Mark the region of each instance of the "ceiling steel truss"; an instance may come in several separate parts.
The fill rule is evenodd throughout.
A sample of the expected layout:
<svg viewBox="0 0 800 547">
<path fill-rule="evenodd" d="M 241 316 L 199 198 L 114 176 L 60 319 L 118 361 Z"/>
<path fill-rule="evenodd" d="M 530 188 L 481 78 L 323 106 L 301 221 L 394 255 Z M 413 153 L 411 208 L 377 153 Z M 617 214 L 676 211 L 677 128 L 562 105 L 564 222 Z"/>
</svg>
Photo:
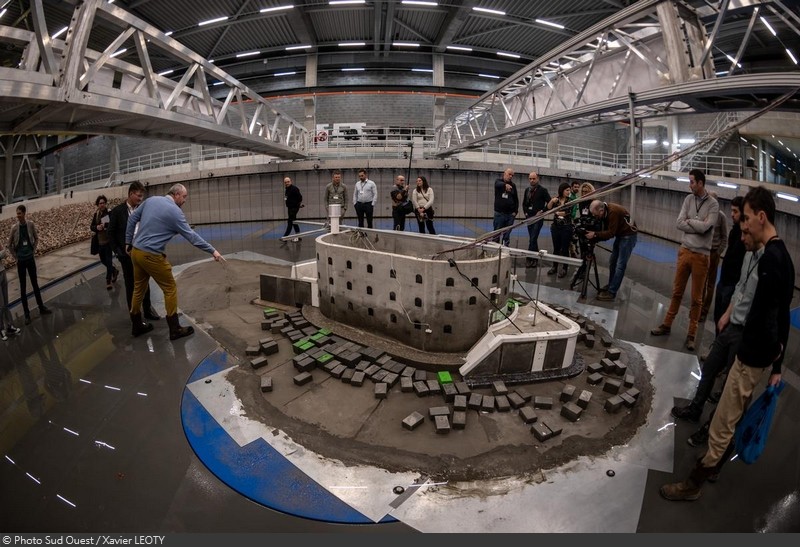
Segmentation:
<svg viewBox="0 0 800 547">
<path fill-rule="evenodd" d="M 443 156 L 509 139 L 529 138 L 553 132 L 618 121 L 629 122 L 631 105 L 637 118 L 722 110 L 759 108 L 769 98 L 797 88 L 800 83 L 800 72 L 745 74 L 737 60 L 748 45 L 755 20 L 766 12 L 779 18 L 796 39 L 800 34 L 799 17 L 780 1 L 723 0 L 714 8 L 710 3 L 698 10 L 683 0 L 640 0 L 544 55 L 484 95 L 468 109 L 436 128 L 438 155 Z M 732 42 L 731 32 L 739 32 L 733 41 L 740 45 L 736 57 L 726 54 L 731 63 L 729 71 L 716 72 L 711 52 L 719 49 L 720 29 L 732 19 L 737 22 L 725 34 L 726 45 Z M 737 24 L 743 19 L 750 22 L 746 25 Z"/>
<path fill-rule="evenodd" d="M 269 102 L 225 72 L 149 24 L 118 7 L 100 0 L 86 0 L 77 5 L 64 40 L 52 39 L 48 34 L 41 0 L 30 0 L 34 32 L 0 25 L 0 44 L 23 50 L 20 61 L 16 68 L 0 67 L 0 134 L 99 134 L 126 135 L 205 144 L 252 151 L 289 159 L 305 157 L 308 144 L 308 133 L 303 125 L 272 106 Z M 99 19 L 119 30 L 119 35 L 102 51 L 93 51 L 86 46 Z M 177 82 L 154 72 L 151 58 L 171 58 L 175 64 L 186 67 L 183 77 Z M 227 91 L 223 101 L 212 98 L 209 86 Z M 136 55 L 126 54 L 125 61 L 116 58 L 120 51 L 135 47 Z"/>
</svg>

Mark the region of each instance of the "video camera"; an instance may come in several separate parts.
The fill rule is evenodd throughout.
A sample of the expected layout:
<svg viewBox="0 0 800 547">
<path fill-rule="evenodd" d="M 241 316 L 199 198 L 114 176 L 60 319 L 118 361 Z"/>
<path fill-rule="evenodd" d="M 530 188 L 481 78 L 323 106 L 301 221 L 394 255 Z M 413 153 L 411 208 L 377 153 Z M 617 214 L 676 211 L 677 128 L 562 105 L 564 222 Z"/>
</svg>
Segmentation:
<svg viewBox="0 0 800 547">
<path fill-rule="evenodd" d="M 592 215 L 587 208 L 581 211 L 581 215 L 575 221 L 573 234 L 577 240 L 577 245 L 580 250 L 580 255 L 582 259 L 593 254 L 593 250 L 596 243 L 596 239 L 590 240 L 586 237 L 587 232 L 597 232 L 603 230 L 603 221 Z"/>
</svg>

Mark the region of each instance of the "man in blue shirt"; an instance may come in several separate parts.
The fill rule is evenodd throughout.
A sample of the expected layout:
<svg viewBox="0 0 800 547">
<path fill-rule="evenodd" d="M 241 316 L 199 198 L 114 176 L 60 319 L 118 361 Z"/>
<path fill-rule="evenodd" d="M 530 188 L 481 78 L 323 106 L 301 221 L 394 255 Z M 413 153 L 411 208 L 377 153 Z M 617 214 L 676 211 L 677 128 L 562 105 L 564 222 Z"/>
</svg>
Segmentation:
<svg viewBox="0 0 800 547">
<path fill-rule="evenodd" d="M 152 323 L 142 323 L 141 310 L 142 302 L 151 277 L 155 280 L 164 293 L 167 321 L 170 332 L 170 341 L 193 334 L 193 327 L 180 327 L 177 313 L 178 303 L 176 282 L 172 274 L 172 265 L 168 262 L 165 252 L 166 245 L 176 234 L 180 234 L 194 246 L 211 254 L 216 262 L 225 262 L 221 254 L 191 229 L 181 209 L 187 198 L 188 192 L 182 184 L 174 184 L 169 190 L 166 196 L 158 196 L 149 198 L 129 215 L 126 233 L 126 251 L 131 257 L 134 268 L 134 289 L 130 312 L 133 336 L 138 336 L 153 329 Z M 137 222 L 140 228 L 136 232 Z"/>
</svg>

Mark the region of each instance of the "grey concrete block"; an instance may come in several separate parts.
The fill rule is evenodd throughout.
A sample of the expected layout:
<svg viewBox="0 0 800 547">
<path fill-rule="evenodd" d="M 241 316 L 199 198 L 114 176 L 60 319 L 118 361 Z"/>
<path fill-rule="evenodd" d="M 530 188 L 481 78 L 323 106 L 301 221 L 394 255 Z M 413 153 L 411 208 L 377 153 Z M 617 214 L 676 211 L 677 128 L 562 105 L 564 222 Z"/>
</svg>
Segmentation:
<svg viewBox="0 0 800 547">
<path fill-rule="evenodd" d="M 563 388 L 559 398 L 561 402 L 568 402 L 572 399 L 574 395 L 576 390 L 576 386 L 568 384 Z"/>
<path fill-rule="evenodd" d="M 273 340 L 268 342 L 260 345 L 261 352 L 265 355 L 271 355 L 275 354 L 279 352 L 279 347 L 277 342 Z"/>
<path fill-rule="evenodd" d="M 333 377 L 338 379 L 341 378 L 346 370 L 351 370 L 353 369 L 349 369 L 342 364 L 338 364 L 332 369 L 330 373 Z"/>
<path fill-rule="evenodd" d="M 293 377 L 293 380 L 296 385 L 300 386 L 310 382 L 314 379 L 310 372 L 303 372 Z"/>
<path fill-rule="evenodd" d="M 587 390 L 583 390 L 579 396 L 576 403 L 580 408 L 585 409 L 587 408 L 590 401 L 592 397 L 592 393 Z"/>
<path fill-rule="evenodd" d="M 454 382 L 454 384 L 457 390 L 460 395 L 468 395 L 472 392 L 466 382 L 460 381 L 458 382 Z"/>
<path fill-rule="evenodd" d="M 587 348 L 593 348 L 595 343 L 595 338 L 592 334 L 587 334 L 584 340 L 584 343 Z"/>
<path fill-rule="evenodd" d="M 602 364 L 598 362 L 597 362 L 589 364 L 586 368 L 586 370 L 589 374 L 593 374 L 603 372 L 604 368 Z"/>
<path fill-rule="evenodd" d="M 271 331 L 272 327 L 272 322 L 270 321 L 262 321 L 261 324 L 261 330 L 264 331 Z"/>
<path fill-rule="evenodd" d="M 595 385 L 599 384 L 603 381 L 603 377 L 600 373 L 595 373 L 588 376 L 587 377 L 587 382 L 591 385 Z"/>
<path fill-rule="evenodd" d="M 581 342 L 585 341 L 585 340 L 587 333 L 585 329 L 581 328 L 577 336 L 577 342 Z"/>
<path fill-rule="evenodd" d="M 509 391 L 505 384 L 502 380 L 492 382 L 492 391 L 494 396 L 501 395 L 507 395 Z"/>
<path fill-rule="evenodd" d="M 245 350 L 245 355 L 248 356 L 256 356 L 260 354 L 261 352 L 260 347 L 256 346 L 247 346 Z"/>
<path fill-rule="evenodd" d="M 260 356 L 253 359 L 250 361 L 251 367 L 254 369 L 258 369 L 263 367 L 267 365 L 268 363 L 267 358 L 263 356 Z"/>
<path fill-rule="evenodd" d="M 374 373 L 370 378 L 374 383 L 382 382 L 388 374 L 391 374 L 387 371 L 382 369 L 380 369 Z"/>
<path fill-rule="evenodd" d="M 605 354 L 605 358 L 607 358 L 613 361 L 617 361 L 620 358 L 621 354 L 621 350 L 617 348 L 607 348 Z"/>
<path fill-rule="evenodd" d="M 607 358 L 603 358 L 600 362 L 603 368 L 603 371 L 607 374 L 611 374 L 615 373 L 616 369 L 616 364 L 611 360 Z"/>
<path fill-rule="evenodd" d="M 371 367 L 377 366 L 375 365 L 367 360 L 360 360 L 355 367 L 355 370 L 359 371 L 364 372 Z"/>
<path fill-rule="evenodd" d="M 441 393 L 441 387 L 437 380 L 427 380 L 427 384 L 430 394 L 437 394 Z"/>
<path fill-rule="evenodd" d="M 375 361 L 377 364 L 381 365 L 391 360 L 392 359 L 391 355 L 387 354 L 383 354 L 376 358 Z"/>
<path fill-rule="evenodd" d="M 417 370 L 415 367 L 407 366 L 406 366 L 401 373 L 401 376 L 406 377 L 413 378 Z"/>
<path fill-rule="evenodd" d="M 383 377 L 383 382 L 387 384 L 389 387 L 393 387 L 398 381 L 400 377 L 398 374 L 394 373 L 388 373 Z"/>
<path fill-rule="evenodd" d="M 477 393 L 470 393 L 468 400 L 468 408 L 475 410 L 480 410 L 482 404 L 483 396 Z"/>
<path fill-rule="evenodd" d="M 365 379 L 365 375 L 363 372 L 355 371 L 351 379 L 350 384 L 353 386 L 359 387 L 362 386 Z"/>
<path fill-rule="evenodd" d="M 614 395 L 606 400 L 604 407 L 605 410 L 610 413 L 615 413 L 620 410 L 624 403 L 623 399 L 620 396 Z"/>
<path fill-rule="evenodd" d="M 434 420 L 436 416 L 450 416 L 450 410 L 449 406 L 437 406 L 435 407 L 429 407 L 428 414 L 431 420 Z"/>
<path fill-rule="evenodd" d="M 525 402 L 519 394 L 515 391 L 510 393 L 507 397 L 510 404 L 513 409 L 518 409 L 524 406 Z"/>
<path fill-rule="evenodd" d="M 455 395 L 453 401 L 453 408 L 458 411 L 462 411 L 467 409 L 467 395 Z"/>
<path fill-rule="evenodd" d="M 305 357 L 294 365 L 296 369 L 300 372 L 309 372 L 316 368 L 316 362 L 309 357 Z"/>
<path fill-rule="evenodd" d="M 345 369 L 340 378 L 343 382 L 348 384 L 351 383 L 352 378 L 356 371 L 354 369 L 346 368 Z"/>
<path fill-rule="evenodd" d="M 375 384 L 374 389 L 374 394 L 375 398 L 379 399 L 383 399 L 387 398 L 388 394 L 388 385 L 382 382 L 380 382 Z"/>
<path fill-rule="evenodd" d="M 420 397 L 428 396 L 429 392 L 427 382 L 418 381 L 413 383 L 413 388 L 415 393 Z"/>
<path fill-rule="evenodd" d="M 577 421 L 580 417 L 583 409 L 574 403 L 568 402 L 562 406 L 560 414 L 562 416 L 573 422 Z"/>
<path fill-rule="evenodd" d="M 537 421 L 538 418 L 533 408 L 529 406 L 524 406 L 519 409 L 519 415 L 522 420 L 525 424 L 531 424 Z"/>
<path fill-rule="evenodd" d="M 530 402 L 532 399 L 532 395 L 524 388 L 519 388 L 519 387 L 515 389 L 515 391 L 525 402 Z"/>
<path fill-rule="evenodd" d="M 551 434 L 550 436 L 551 438 L 557 436 L 561 434 L 563 430 L 563 427 L 557 424 L 553 423 L 544 423 L 545 426 L 550 430 Z"/>
<path fill-rule="evenodd" d="M 453 402 L 455 397 L 458 393 L 457 389 L 453 383 L 442 384 L 442 393 L 445 401 L 449 403 Z"/>
<path fill-rule="evenodd" d="M 427 372 L 424 370 L 417 369 L 414 373 L 414 381 L 427 381 Z"/>
<path fill-rule="evenodd" d="M 640 392 L 637 388 L 633 387 L 624 392 L 626 393 L 633 398 L 638 400 L 640 393 Z"/>
<path fill-rule="evenodd" d="M 262 346 L 269 343 L 270 342 L 274 341 L 274 338 L 271 336 L 267 336 L 260 339 L 259 340 L 257 345 Z"/>
<path fill-rule="evenodd" d="M 464 411 L 454 411 L 452 418 L 452 425 L 453 429 L 465 429 L 466 425 L 467 413 Z"/>
<path fill-rule="evenodd" d="M 632 387 L 634 384 L 635 380 L 635 376 L 632 374 L 625 374 L 623 383 L 624 387 Z"/>
<path fill-rule="evenodd" d="M 603 391 L 608 393 L 615 394 L 619 393 L 621 386 L 621 381 L 614 379 L 607 379 L 603 387 Z"/>
<path fill-rule="evenodd" d="M 624 376 L 627 372 L 627 364 L 624 363 L 620 361 L 615 361 L 616 367 L 615 374 L 620 376 Z"/>
<path fill-rule="evenodd" d="M 424 418 L 422 414 L 415 411 L 402 420 L 402 426 L 406 429 L 412 431 L 424 422 Z"/>
<path fill-rule="evenodd" d="M 409 393 L 414 391 L 413 384 L 413 380 L 409 377 L 401 377 L 400 380 L 401 392 Z"/>
<path fill-rule="evenodd" d="M 619 395 L 619 396 L 623 401 L 623 403 L 626 407 L 631 408 L 636 404 L 637 399 L 634 398 L 627 394 L 627 392 Z"/>
<path fill-rule="evenodd" d="M 596 327 L 593 325 L 587 322 L 587 323 L 585 327 L 588 336 L 589 335 L 594 336 L 596 332 Z"/>
<path fill-rule="evenodd" d="M 612 346 L 613 342 L 611 338 L 606 336 L 602 336 L 601 339 L 601 343 L 603 347 L 607 348 Z"/>
<path fill-rule="evenodd" d="M 534 408 L 541 409 L 551 409 L 553 405 L 553 398 L 544 396 L 535 396 L 533 404 Z"/>
<path fill-rule="evenodd" d="M 547 426 L 540 422 L 535 422 L 531 427 L 531 432 L 535 435 L 536 439 L 542 442 L 546 441 L 551 438 L 552 434 L 551 430 Z"/>
<path fill-rule="evenodd" d="M 373 378 L 375 374 L 376 374 L 382 370 L 380 366 L 375 364 L 371 364 L 366 370 L 364 370 L 365 375 L 371 378 Z M 385 377 L 386 372 L 384 371 L 383 372 Z"/>
<path fill-rule="evenodd" d="M 482 398 L 481 411 L 489 412 L 493 412 L 495 409 L 495 397 L 490 395 L 484 395 Z"/>
<path fill-rule="evenodd" d="M 512 409 L 508 399 L 507 395 L 495 395 L 495 406 L 499 412 L 508 412 Z"/>
<path fill-rule="evenodd" d="M 271 376 L 262 376 L 260 382 L 260 388 L 262 393 L 269 392 L 273 391 L 273 381 Z"/>
<path fill-rule="evenodd" d="M 450 425 L 449 420 L 447 416 L 437 416 L 435 419 L 435 426 L 437 434 L 444 434 L 449 433 L 450 429 Z"/>
</svg>

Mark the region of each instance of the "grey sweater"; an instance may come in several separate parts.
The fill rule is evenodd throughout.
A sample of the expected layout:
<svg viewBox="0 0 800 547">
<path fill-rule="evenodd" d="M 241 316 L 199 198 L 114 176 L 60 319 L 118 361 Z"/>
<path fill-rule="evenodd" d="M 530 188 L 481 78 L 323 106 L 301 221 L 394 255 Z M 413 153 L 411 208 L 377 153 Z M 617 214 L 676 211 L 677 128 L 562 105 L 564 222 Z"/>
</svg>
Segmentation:
<svg viewBox="0 0 800 547">
<path fill-rule="evenodd" d="M 713 234 L 719 212 L 719 203 L 708 193 L 702 198 L 690 193 L 684 201 L 676 223 L 677 229 L 683 232 L 681 246 L 691 251 L 708 255 L 712 247 Z"/>
</svg>

